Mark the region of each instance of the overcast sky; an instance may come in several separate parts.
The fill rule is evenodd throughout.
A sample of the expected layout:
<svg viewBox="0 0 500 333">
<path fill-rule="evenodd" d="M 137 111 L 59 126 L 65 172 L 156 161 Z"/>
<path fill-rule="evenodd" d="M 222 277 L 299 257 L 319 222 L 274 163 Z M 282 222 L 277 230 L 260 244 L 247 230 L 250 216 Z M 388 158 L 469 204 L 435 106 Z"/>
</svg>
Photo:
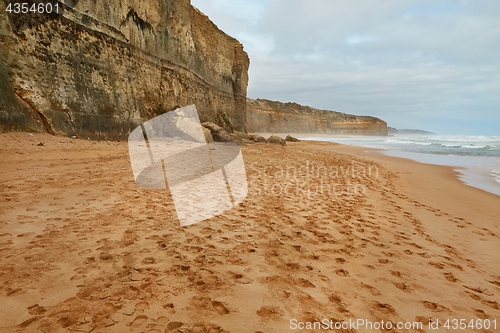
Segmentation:
<svg viewBox="0 0 500 333">
<path fill-rule="evenodd" d="M 377 116 L 397 128 L 415 128 L 433 131 L 442 134 L 455 134 L 500 135 L 500 0 L 453 1 L 359 0 L 191 0 L 192 4 L 206 14 L 219 28 L 240 41 L 250 56 L 248 97 L 299 103 L 322 109 L 334 110 L 353 114 Z"/>
</svg>

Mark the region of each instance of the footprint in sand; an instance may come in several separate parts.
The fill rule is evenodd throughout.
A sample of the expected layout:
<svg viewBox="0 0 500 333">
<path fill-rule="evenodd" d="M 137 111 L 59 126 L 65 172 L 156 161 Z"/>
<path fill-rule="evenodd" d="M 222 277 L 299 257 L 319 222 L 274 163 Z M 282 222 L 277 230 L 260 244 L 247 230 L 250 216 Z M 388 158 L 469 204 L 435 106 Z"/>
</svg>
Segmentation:
<svg viewBox="0 0 500 333">
<path fill-rule="evenodd" d="M 500 281 L 490 280 L 492 281 L 487 281 L 490 283 L 500 287 Z"/>
<path fill-rule="evenodd" d="M 298 270 L 300 267 L 300 265 L 299 264 L 294 262 L 289 262 L 291 263 L 287 263 L 286 266 L 290 269 L 294 270 Z"/>
<path fill-rule="evenodd" d="M 423 301 L 423 305 L 428 309 L 435 312 L 440 312 L 444 310 L 445 308 L 445 307 L 436 303 L 427 301 Z"/>
<path fill-rule="evenodd" d="M 171 303 L 166 303 L 168 304 L 164 304 L 163 307 L 168 313 L 173 314 L 175 313 L 174 305 Z"/>
<path fill-rule="evenodd" d="M 440 263 L 433 262 L 429 262 L 429 264 L 439 269 L 443 269 L 444 267 L 444 265 Z"/>
<path fill-rule="evenodd" d="M 395 310 L 390 304 L 386 303 L 380 303 L 375 301 L 373 302 L 372 303 L 372 307 L 380 312 L 388 314 L 389 313 L 393 313 L 397 312 Z"/>
<path fill-rule="evenodd" d="M 379 263 L 386 264 L 390 261 L 387 259 L 378 259 Z"/>
<path fill-rule="evenodd" d="M 398 271 L 389 271 L 392 273 L 390 274 L 396 277 L 401 277 L 401 273 Z"/>
<path fill-rule="evenodd" d="M 500 310 L 500 307 L 498 302 L 496 301 L 482 300 L 482 303 L 494 309 L 499 310 Z"/>
<path fill-rule="evenodd" d="M 339 303 L 339 305 L 342 301 L 341 297 L 338 294 L 334 293 L 335 294 L 331 294 L 328 298 L 331 302 Z"/>
<path fill-rule="evenodd" d="M 22 288 L 14 288 L 14 289 L 9 287 L 6 294 L 7 296 L 11 296 L 16 294 L 22 291 Z"/>
<path fill-rule="evenodd" d="M 185 332 L 200 333 L 208 332 L 213 333 L 219 333 L 226 332 L 220 327 L 214 324 L 195 323 L 197 324 L 194 324 L 192 330 L 188 330 Z M 180 330 L 176 331 L 180 333 Z"/>
<path fill-rule="evenodd" d="M 471 268 L 475 268 L 477 267 L 475 262 L 474 262 L 471 260 L 467 259 L 467 266 Z"/>
<path fill-rule="evenodd" d="M 147 302 L 140 302 L 135 305 L 136 310 L 137 309 L 144 310 L 148 308 L 149 307 L 149 303 Z"/>
<path fill-rule="evenodd" d="M 474 309 L 475 313 L 477 317 L 482 319 L 486 319 L 490 318 L 490 316 L 486 314 L 483 310 L 479 309 Z"/>
<path fill-rule="evenodd" d="M 445 278 L 449 281 L 451 282 L 455 282 L 459 280 L 458 279 L 454 277 L 455 276 L 451 273 L 444 273 Z"/>
<path fill-rule="evenodd" d="M 422 252 L 420 253 L 416 253 L 419 255 L 424 258 L 430 258 L 431 256 L 426 252 Z"/>
<path fill-rule="evenodd" d="M 462 286 L 474 292 L 487 295 L 489 296 L 493 296 L 493 294 L 491 293 L 486 289 L 478 287 L 478 288 L 466 286 L 467 285 L 464 285 Z"/>
<path fill-rule="evenodd" d="M 281 290 L 277 292 L 277 295 L 281 298 L 285 299 L 289 298 L 290 294 L 290 293 L 286 291 Z"/>
<path fill-rule="evenodd" d="M 226 308 L 222 302 L 218 301 L 213 301 L 211 302 L 213 306 L 220 315 L 228 314 L 230 311 Z"/>
<path fill-rule="evenodd" d="M 341 269 L 339 269 L 335 271 L 336 274 L 340 276 L 349 276 L 349 272 L 347 270 Z"/>
<path fill-rule="evenodd" d="M 138 315 L 140 316 L 136 316 L 134 320 L 130 323 L 127 325 L 136 328 L 140 326 L 145 322 L 147 321 L 148 317 L 145 315 Z"/>
<path fill-rule="evenodd" d="M 416 316 L 415 319 L 416 322 L 425 323 L 425 324 L 430 323 L 430 322 L 432 319 L 432 317 L 420 316 Z"/>
<path fill-rule="evenodd" d="M 472 299 L 476 300 L 480 300 L 483 299 L 479 296 L 473 293 L 466 291 L 466 292 Z"/>
<path fill-rule="evenodd" d="M 296 283 L 301 286 L 303 287 L 310 288 L 314 288 L 316 287 L 313 283 L 306 279 L 301 278 L 297 278 L 299 279 L 296 279 Z"/>
<path fill-rule="evenodd" d="M 64 316 L 60 318 L 55 322 L 60 325 L 64 328 L 68 327 L 76 323 L 76 319 L 72 317 L 68 316 Z M 23 325 L 24 323 L 20 324 Z"/>
<path fill-rule="evenodd" d="M 173 332 L 174 330 L 176 331 L 184 325 L 184 323 L 180 322 L 169 322 L 166 327 L 165 332 Z"/>
<path fill-rule="evenodd" d="M 449 267 L 450 265 L 451 267 L 461 271 L 463 271 L 463 270 L 462 266 L 458 265 L 459 264 L 448 263 Z"/>
<path fill-rule="evenodd" d="M 234 274 L 233 277 L 235 280 L 235 282 L 242 284 L 249 284 L 253 281 L 250 278 L 246 277 L 245 278 L 242 274 L 236 273 L 238 274 Z"/>
<path fill-rule="evenodd" d="M 271 306 L 263 306 L 258 310 L 256 311 L 257 315 L 258 315 L 264 319 L 272 319 L 277 320 L 285 314 L 284 311 L 277 307 Z"/>
<path fill-rule="evenodd" d="M 164 316 L 162 316 L 158 317 L 155 321 L 155 323 L 158 325 L 167 325 L 169 323 L 169 319 L 168 318 Z"/>
<path fill-rule="evenodd" d="M 405 292 L 407 292 L 411 290 L 410 286 L 403 282 L 393 282 L 394 285 L 399 289 Z"/>
<path fill-rule="evenodd" d="M 38 303 L 27 308 L 30 315 L 40 315 L 46 312 L 46 309 L 39 305 Z"/>
<path fill-rule="evenodd" d="M 366 289 L 370 290 L 371 294 L 375 296 L 377 296 L 381 295 L 381 292 L 379 290 L 372 286 L 368 284 L 361 283 L 361 287 Z"/>
<path fill-rule="evenodd" d="M 144 264 L 156 264 L 157 262 L 155 258 L 151 257 L 147 257 L 142 260 L 143 265 Z"/>
</svg>

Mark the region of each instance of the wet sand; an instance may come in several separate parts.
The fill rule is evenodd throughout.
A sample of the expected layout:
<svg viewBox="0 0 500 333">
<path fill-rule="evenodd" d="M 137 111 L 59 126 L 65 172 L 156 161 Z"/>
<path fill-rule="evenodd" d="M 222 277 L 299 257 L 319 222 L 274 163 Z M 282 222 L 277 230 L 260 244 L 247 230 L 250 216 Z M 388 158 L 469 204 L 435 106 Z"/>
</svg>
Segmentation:
<svg viewBox="0 0 500 333">
<path fill-rule="evenodd" d="M 0 304 L 0 332 L 293 332 L 292 323 L 311 323 L 328 319 L 333 323 L 361 319 L 377 322 L 422 322 L 422 332 L 436 332 L 427 327 L 429 321 L 443 324 L 448 319 L 477 319 L 497 321 L 497 328 L 467 330 L 477 332 L 498 332 L 500 328 L 500 197 L 462 184 L 451 167 L 420 164 L 410 160 L 365 153 L 363 148 L 320 142 L 289 143 L 286 147 L 261 143 L 242 146 L 250 193 L 240 206 L 206 221 L 182 229 L 177 220 L 173 203 L 166 190 L 145 190 L 137 187 L 132 176 L 126 142 L 95 142 L 41 134 L 9 133 L 0 135 Z M 381 332 L 360 327 L 343 332 Z M 412 329 L 394 329 L 393 332 L 416 332 Z"/>
</svg>

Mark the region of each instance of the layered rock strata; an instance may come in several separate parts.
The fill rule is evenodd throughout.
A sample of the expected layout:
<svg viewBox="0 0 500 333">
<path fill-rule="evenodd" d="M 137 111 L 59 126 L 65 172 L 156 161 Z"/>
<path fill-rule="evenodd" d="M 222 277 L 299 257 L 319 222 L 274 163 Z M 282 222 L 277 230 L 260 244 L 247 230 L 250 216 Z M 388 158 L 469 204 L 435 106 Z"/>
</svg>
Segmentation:
<svg viewBox="0 0 500 333">
<path fill-rule="evenodd" d="M 378 118 L 369 116 L 357 116 L 334 111 L 320 110 L 294 103 L 284 103 L 260 99 L 255 100 L 247 99 L 247 131 L 257 133 L 301 133 L 324 134 L 345 134 L 368 135 L 387 135 L 387 123 Z"/>
<path fill-rule="evenodd" d="M 195 104 L 202 122 L 211 121 L 229 129 L 244 130 L 249 59 L 239 42 L 218 29 L 207 17 L 191 5 L 189 0 L 91 0 L 87 1 L 67 0 L 59 2 L 59 13 L 45 14 L 10 14 L 5 11 L 9 1 L 0 1 L 0 131 L 25 130 L 47 131 L 54 134 L 73 135 L 95 138 L 125 138 L 131 130 L 146 120 L 179 107 Z"/>
</svg>

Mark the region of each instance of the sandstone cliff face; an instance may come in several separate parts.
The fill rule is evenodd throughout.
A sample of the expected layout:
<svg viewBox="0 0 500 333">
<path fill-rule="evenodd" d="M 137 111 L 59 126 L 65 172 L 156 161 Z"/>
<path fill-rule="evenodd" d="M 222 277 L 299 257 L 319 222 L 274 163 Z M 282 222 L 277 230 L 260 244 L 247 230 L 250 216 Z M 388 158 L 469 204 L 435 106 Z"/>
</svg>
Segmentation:
<svg viewBox="0 0 500 333">
<path fill-rule="evenodd" d="M 59 14 L 9 14 L 5 11 L 8 0 L 0 1 L 0 131 L 23 130 L 38 130 L 56 134 L 75 135 L 96 138 L 123 138 L 134 128 L 144 121 L 175 108 L 196 104 L 202 122 L 210 121 L 239 130 L 244 130 L 249 58 L 238 41 L 219 30 L 206 16 L 190 5 L 190 0 L 61 0 Z"/>
<path fill-rule="evenodd" d="M 383 135 L 387 135 L 387 123 L 375 117 L 365 116 L 358 116 L 332 111 L 320 110 L 294 103 L 284 103 L 260 99 L 255 100 L 247 99 L 247 128 L 248 132 L 261 133 L 306 133 L 329 134 Z"/>
</svg>

